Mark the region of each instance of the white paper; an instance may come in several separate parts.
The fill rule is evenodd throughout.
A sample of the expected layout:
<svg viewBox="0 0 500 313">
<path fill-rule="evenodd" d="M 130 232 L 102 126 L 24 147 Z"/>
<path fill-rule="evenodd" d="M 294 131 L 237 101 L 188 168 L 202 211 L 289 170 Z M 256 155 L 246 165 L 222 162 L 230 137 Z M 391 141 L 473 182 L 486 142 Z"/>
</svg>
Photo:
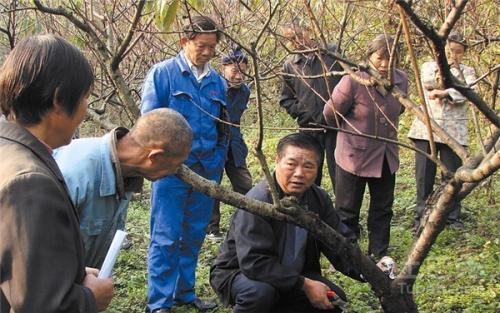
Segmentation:
<svg viewBox="0 0 500 313">
<path fill-rule="evenodd" d="M 114 237 L 111 245 L 108 251 L 100 271 L 98 277 L 99 278 L 107 278 L 111 277 L 112 271 L 116 261 L 121 249 L 122 245 L 127 233 L 121 230 L 117 230 Z"/>
</svg>

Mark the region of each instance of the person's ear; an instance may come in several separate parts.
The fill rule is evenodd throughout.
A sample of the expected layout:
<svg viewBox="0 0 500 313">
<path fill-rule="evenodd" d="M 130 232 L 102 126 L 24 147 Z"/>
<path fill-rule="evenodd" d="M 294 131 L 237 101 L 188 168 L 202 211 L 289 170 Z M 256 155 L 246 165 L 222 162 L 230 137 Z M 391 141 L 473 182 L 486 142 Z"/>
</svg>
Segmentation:
<svg viewBox="0 0 500 313">
<path fill-rule="evenodd" d="M 189 40 L 187 37 L 183 36 L 182 38 L 181 36 L 180 43 L 183 48 L 187 43 Z"/>
<path fill-rule="evenodd" d="M 158 148 L 153 148 L 155 149 L 151 149 L 148 154 L 148 158 L 152 164 L 160 161 L 160 159 L 164 156 L 165 152 L 164 149 Z"/>
</svg>

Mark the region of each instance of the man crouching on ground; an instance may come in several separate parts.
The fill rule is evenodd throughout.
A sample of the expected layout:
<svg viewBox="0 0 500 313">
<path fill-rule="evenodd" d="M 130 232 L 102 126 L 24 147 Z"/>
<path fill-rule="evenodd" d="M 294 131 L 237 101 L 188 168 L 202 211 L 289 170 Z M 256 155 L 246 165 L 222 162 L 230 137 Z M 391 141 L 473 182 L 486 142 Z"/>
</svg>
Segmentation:
<svg viewBox="0 0 500 313">
<path fill-rule="evenodd" d="M 210 282 L 224 304 L 232 304 L 234 313 L 251 312 L 341 312 L 340 308 L 333 305 L 327 296 L 327 291 L 332 290 L 346 301 L 346 296 L 342 289 L 320 275 L 320 253 L 323 253 L 338 270 L 356 279 L 361 280 L 358 273 L 350 265 L 340 260 L 334 251 L 309 235 L 307 230 L 292 224 L 253 214 L 240 209 L 234 214 L 228 233 L 214 264 L 211 269 Z M 281 139 L 277 145 L 276 167 L 274 177 L 280 198 L 287 196 L 295 196 L 302 207 L 317 214 L 322 220 L 347 238 L 351 238 L 355 235 L 342 223 L 327 193 L 314 183 L 318 171 L 319 157 L 321 153 L 320 147 L 306 135 L 301 133 L 294 133 Z M 266 181 L 262 181 L 249 191 L 248 197 L 272 204 L 271 195 Z"/>
</svg>

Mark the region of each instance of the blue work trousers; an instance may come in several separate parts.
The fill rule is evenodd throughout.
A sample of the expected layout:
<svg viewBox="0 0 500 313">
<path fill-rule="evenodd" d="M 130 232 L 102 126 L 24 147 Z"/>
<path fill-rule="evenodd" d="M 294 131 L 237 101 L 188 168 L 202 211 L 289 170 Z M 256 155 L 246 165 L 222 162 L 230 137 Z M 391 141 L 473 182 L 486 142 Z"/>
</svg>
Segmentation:
<svg viewBox="0 0 500 313">
<path fill-rule="evenodd" d="M 190 303 L 194 301 L 196 297 L 194 288 L 195 284 L 195 274 L 199 251 L 204 240 L 206 228 L 210 219 L 214 199 L 196 191 L 189 185 L 172 175 L 152 183 L 151 232 L 151 238 L 148 259 L 148 309 L 152 311 L 159 308 L 171 308 L 175 302 Z M 201 176 L 211 180 L 218 181 L 220 174 L 212 175 L 207 175 L 201 165 L 197 162 L 191 169 Z"/>
</svg>

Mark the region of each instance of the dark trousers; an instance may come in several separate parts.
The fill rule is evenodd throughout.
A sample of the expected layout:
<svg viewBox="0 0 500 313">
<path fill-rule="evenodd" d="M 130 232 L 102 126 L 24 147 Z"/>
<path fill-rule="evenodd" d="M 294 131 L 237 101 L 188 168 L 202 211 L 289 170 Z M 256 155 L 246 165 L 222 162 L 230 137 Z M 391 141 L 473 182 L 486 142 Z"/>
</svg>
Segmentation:
<svg viewBox="0 0 500 313">
<path fill-rule="evenodd" d="M 334 153 L 336 147 L 336 143 L 337 131 L 328 131 L 324 132 L 318 131 L 301 131 L 304 133 L 315 139 L 320 146 L 324 154 L 320 156 L 321 163 L 319 164 L 319 168 L 317 176 L 315 182 L 316 185 L 321 186 L 323 166 L 325 157 L 326 155 L 326 160 L 329 174 L 331 179 L 332 187 L 335 193 L 335 178 L 336 164 L 335 160 Z"/>
<path fill-rule="evenodd" d="M 246 165 L 236 166 L 233 159 L 231 151 L 229 151 L 227 160 L 225 163 L 225 172 L 229 179 L 231 183 L 232 187 L 234 191 L 242 194 L 246 194 L 252 187 L 252 180 L 251 175 Z M 215 233 L 220 231 L 220 201 L 215 200 L 212 212 L 212 216 L 209 224 L 207 228 L 207 233 Z"/>
<path fill-rule="evenodd" d="M 233 310 L 234 313 L 264 313 L 268 312 L 293 313 L 326 313 L 343 312 L 338 308 L 331 310 L 322 310 L 314 308 L 303 291 L 299 288 L 294 289 L 286 293 L 281 293 L 268 283 L 252 280 L 248 278 L 240 272 L 233 280 L 231 288 L 231 304 L 234 305 Z M 303 276 L 325 283 L 329 288 L 337 293 L 342 299 L 346 300 L 346 296 L 343 290 L 325 278 L 318 274 L 314 273 Z"/>
<path fill-rule="evenodd" d="M 437 168 L 435 163 L 419 153 L 415 153 L 415 169 L 416 185 L 417 193 L 416 198 L 415 219 L 419 220 L 423 213 L 425 208 L 427 199 L 432 192 L 435 180 Z M 462 164 L 462 162 L 458 155 L 454 153 L 452 149 L 448 145 L 441 143 L 435 143 L 437 152 L 441 161 L 451 172 L 455 172 Z M 460 220 L 460 204 L 458 201 L 454 201 L 453 210 L 448 217 L 449 222 Z M 430 146 L 429 141 L 412 139 L 416 148 L 425 152 L 430 153 Z"/>
<path fill-rule="evenodd" d="M 379 257 L 386 254 L 390 239 L 390 224 L 393 214 L 392 207 L 394 199 L 395 174 L 391 174 L 386 158 L 383 165 L 382 174 L 380 178 L 365 177 L 358 176 L 350 173 L 337 166 L 336 175 L 336 201 L 335 206 L 341 213 L 343 222 L 352 229 L 359 239 L 360 229 L 359 222 L 360 210 L 365 190 L 365 186 L 368 184 L 370 196 L 370 203 L 368 211 L 368 238 L 369 240 L 368 253 Z"/>
</svg>

